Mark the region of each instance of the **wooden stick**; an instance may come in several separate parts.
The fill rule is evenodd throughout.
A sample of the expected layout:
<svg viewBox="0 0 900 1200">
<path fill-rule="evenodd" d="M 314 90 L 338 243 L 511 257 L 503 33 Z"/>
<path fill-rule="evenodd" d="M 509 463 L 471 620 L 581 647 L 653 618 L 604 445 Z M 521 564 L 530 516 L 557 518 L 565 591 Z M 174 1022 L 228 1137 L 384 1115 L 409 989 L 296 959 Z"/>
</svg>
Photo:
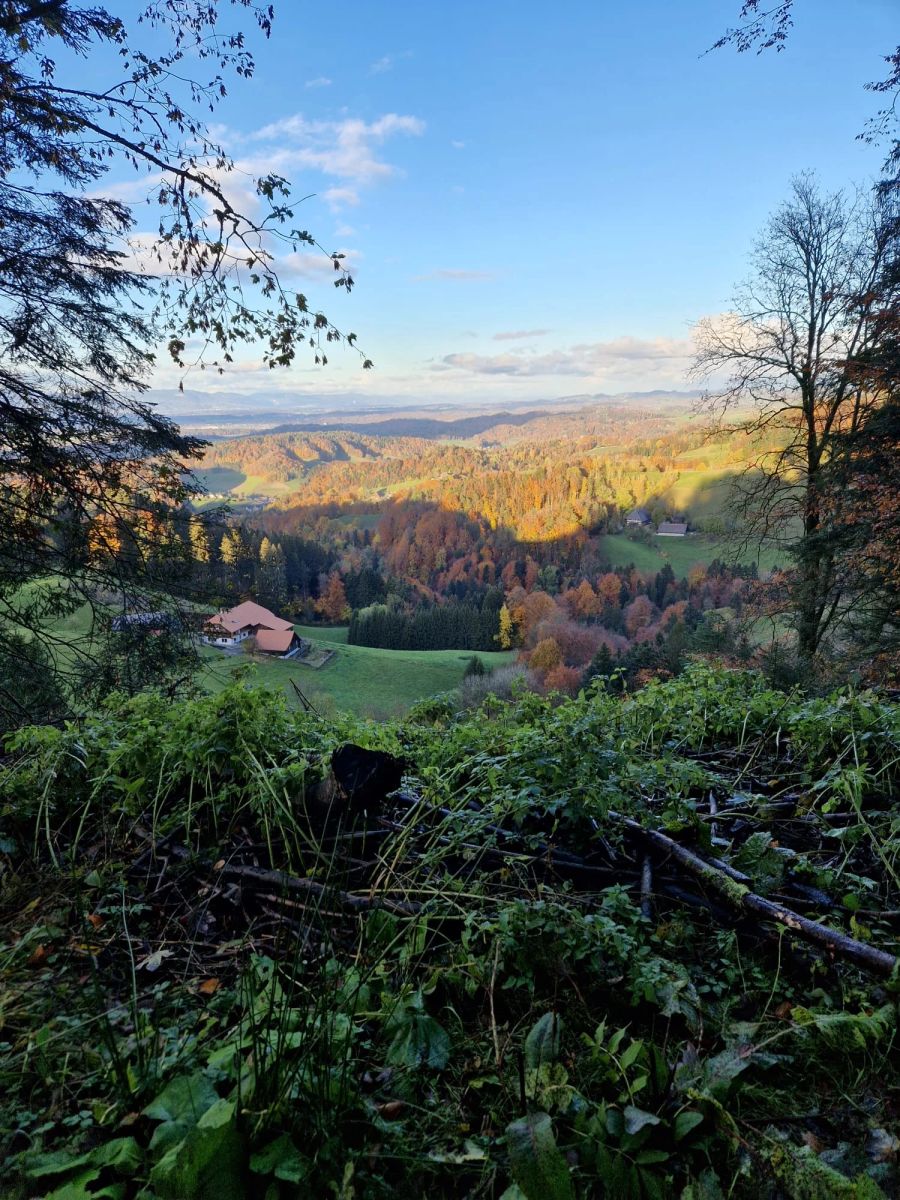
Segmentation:
<svg viewBox="0 0 900 1200">
<path fill-rule="evenodd" d="M 823 949 L 833 957 L 844 959 L 863 969 L 884 977 L 890 977 L 898 968 L 898 959 L 892 955 L 804 917 L 794 911 L 750 891 L 746 885 L 728 876 L 693 852 L 659 831 L 645 828 L 633 819 L 617 816 L 633 836 L 673 860 L 695 877 L 729 902 L 733 907 L 782 924 L 798 937 Z"/>
<path fill-rule="evenodd" d="M 647 853 L 643 859 L 641 875 L 641 897 L 640 904 L 642 915 L 647 919 L 651 919 L 653 914 L 652 896 L 653 888 L 653 870 L 651 856 Z"/>
<path fill-rule="evenodd" d="M 337 890 L 315 881 L 278 871 L 246 866 L 226 864 L 219 871 L 220 876 L 246 880 L 251 883 L 275 890 L 301 892 L 322 897 L 354 911 L 364 911 L 378 908 L 406 915 L 415 915 L 420 912 L 422 906 L 418 903 L 388 900 L 375 896 L 359 896 Z"/>
</svg>

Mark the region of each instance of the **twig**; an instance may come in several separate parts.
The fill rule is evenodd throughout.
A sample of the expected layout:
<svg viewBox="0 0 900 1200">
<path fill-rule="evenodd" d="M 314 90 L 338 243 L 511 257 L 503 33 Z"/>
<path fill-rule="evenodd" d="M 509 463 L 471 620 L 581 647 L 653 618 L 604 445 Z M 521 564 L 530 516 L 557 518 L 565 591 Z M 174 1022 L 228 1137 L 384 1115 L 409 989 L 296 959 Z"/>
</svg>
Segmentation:
<svg viewBox="0 0 900 1200">
<path fill-rule="evenodd" d="M 643 859 L 641 877 L 641 899 L 640 904 L 642 915 L 648 919 L 652 918 L 653 907 L 652 903 L 653 869 L 650 855 L 646 854 Z"/>
<path fill-rule="evenodd" d="M 333 889 L 316 881 L 291 875 L 284 872 L 240 865 L 225 864 L 219 871 L 220 876 L 245 880 L 253 884 L 276 890 L 302 892 L 322 897 L 354 911 L 366 911 L 377 908 L 408 915 L 417 915 L 422 907 L 419 903 L 388 900 L 375 896 L 359 896 Z"/>
<path fill-rule="evenodd" d="M 495 1014 L 494 1001 L 494 991 L 499 961 L 500 943 L 499 938 L 495 944 L 495 952 L 489 991 L 489 999 L 491 1027 L 495 1053 L 495 1060 L 498 1071 L 502 1068 L 502 1060 Z"/>
</svg>

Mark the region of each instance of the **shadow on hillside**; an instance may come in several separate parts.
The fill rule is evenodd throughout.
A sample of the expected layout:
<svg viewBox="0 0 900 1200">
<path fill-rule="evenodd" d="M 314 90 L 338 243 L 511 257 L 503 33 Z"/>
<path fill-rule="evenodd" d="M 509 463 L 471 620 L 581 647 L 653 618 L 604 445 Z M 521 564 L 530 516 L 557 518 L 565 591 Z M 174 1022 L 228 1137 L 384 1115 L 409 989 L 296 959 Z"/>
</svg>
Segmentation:
<svg viewBox="0 0 900 1200">
<path fill-rule="evenodd" d="M 376 547 L 392 573 L 418 578 L 425 587 L 432 586 L 436 575 L 443 575 L 443 590 L 457 580 L 487 584 L 499 582 L 504 566 L 513 561 L 517 577 L 524 582 L 528 558 L 540 567 L 555 566 L 565 573 L 592 572 L 631 565 L 642 571 L 658 571 L 668 563 L 680 578 L 695 564 L 708 565 L 716 559 L 728 564 L 756 565 L 763 572 L 787 560 L 783 549 L 754 546 L 737 532 L 722 529 L 666 538 L 646 534 L 629 537 L 625 530 L 601 524 L 586 529 L 569 520 L 569 528 L 555 536 L 538 539 L 521 538 L 508 524 L 492 524 L 483 516 L 428 499 L 388 498 L 343 503 L 333 502 L 268 509 L 256 515 L 252 523 L 263 531 L 329 541 L 336 547 Z M 465 569 L 452 566 L 461 559 L 469 559 Z"/>
<path fill-rule="evenodd" d="M 547 416 L 546 410 L 532 410 L 524 413 L 497 412 L 447 420 L 421 417 L 399 417 L 359 422 L 347 421 L 319 423 L 313 422 L 293 422 L 267 429 L 265 434 L 348 432 L 386 437 L 416 437 L 430 440 L 471 438 L 499 425 L 522 426 Z M 553 416 L 567 416 L 569 412 L 561 411 Z"/>
</svg>

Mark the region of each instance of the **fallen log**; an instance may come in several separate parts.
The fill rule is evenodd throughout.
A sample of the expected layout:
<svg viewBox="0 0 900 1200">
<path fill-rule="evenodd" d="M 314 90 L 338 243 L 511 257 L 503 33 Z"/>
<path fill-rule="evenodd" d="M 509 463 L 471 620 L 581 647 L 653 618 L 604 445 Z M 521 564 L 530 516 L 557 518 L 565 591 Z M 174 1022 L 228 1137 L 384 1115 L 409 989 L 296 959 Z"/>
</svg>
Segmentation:
<svg viewBox="0 0 900 1200">
<path fill-rule="evenodd" d="M 634 820 L 615 814 L 632 836 L 674 861 L 736 909 L 783 925 L 799 938 L 821 948 L 833 957 L 848 961 L 862 969 L 889 978 L 900 966 L 900 960 L 890 954 L 802 916 L 794 911 L 750 891 L 747 885 L 736 880 L 663 833 L 644 827 Z"/>
</svg>

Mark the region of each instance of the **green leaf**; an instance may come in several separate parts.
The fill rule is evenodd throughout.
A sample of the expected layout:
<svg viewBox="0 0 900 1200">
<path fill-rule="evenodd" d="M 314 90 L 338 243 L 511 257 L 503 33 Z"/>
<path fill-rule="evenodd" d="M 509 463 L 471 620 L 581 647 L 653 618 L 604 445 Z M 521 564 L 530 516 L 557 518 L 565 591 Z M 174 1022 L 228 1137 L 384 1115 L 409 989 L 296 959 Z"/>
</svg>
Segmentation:
<svg viewBox="0 0 900 1200">
<path fill-rule="evenodd" d="M 674 1141 L 680 1141 L 685 1137 L 704 1120 L 703 1113 L 693 1110 L 686 1110 L 679 1113 L 674 1120 L 673 1129 Z"/>
<path fill-rule="evenodd" d="M 241 1179 L 244 1151 L 234 1118 L 234 1104 L 228 1101 L 218 1100 L 200 1119 L 183 1140 L 169 1150 L 150 1173 L 150 1184 L 162 1200 L 206 1200 L 209 1196 L 219 1200 L 244 1200 L 245 1194 Z"/>
<path fill-rule="evenodd" d="M 712 1168 L 708 1168 L 701 1173 L 698 1179 L 694 1180 L 684 1188 L 681 1194 L 681 1200 L 724 1200 L 724 1194 L 720 1186 L 718 1178 Z"/>
<path fill-rule="evenodd" d="M 25 1172 L 26 1176 L 34 1179 L 69 1173 L 78 1168 L 89 1165 L 91 1158 L 90 1153 L 75 1155 L 66 1150 L 58 1150 L 37 1155 L 27 1161 Z"/>
<path fill-rule="evenodd" d="M 143 1152 L 134 1137 L 117 1138 L 101 1145 L 91 1152 L 90 1159 L 92 1165 L 109 1168 L 125 1178 L 132 1178 L 140 1168 L 143 1158 Z"/>
<path fill-rule="evenodd" d="M 531 1069 L 537 1069 L 543 1064 L 555 1061 L 559 1054 L 561 1031 L 561 1018 L 556 1012 L 550 1012 L 541 1017 L 532 1028 L 526 1038 L 524 1047 L 525 1067 Z"/>
<path fill-rule="evenodd" d="M 734 1079 L 751 1065 L 752 1059 L 750 1047 L 738 1045 L 724 1050 L 703 1064 L 702 1077 L 703 1086 L 714 1097 L 721 1099 L 727 1094 Z"/>
<path fill-rule="evenodd" d="M 640 1165 L 644 1165 L 655 1164 L 667 1161 L 670 1157 L 669 1152 L 659 1149 L 646 1149 L 638 1152 L 635 1157 L 635 1162 Z"/>
<path fill-rule="evenodd" d="M 640 1040 L 634 1040 L 630 1044 L 620 1057 L 619 1064 L 623 1072 L 629 1068 L 638 1058 L 643 1047 L 643 1042 Z"/>
<path fill-rule="evenodd" d="M 525 1075 L 526 1092 L 531 1099 L 545 1108 L 563 1111 L 568 1108 L 575 1090 L 568 1084 L 569 1075 L 562 1063 L 550 1062 L 542 1064 L 539 1068 L 526 1070 Z"/>
<path fill-rule="evenodd" d="M 787 867 L 791 859 L 795 857 L 794 852 L 773 844 L 771 834 L 760 830 L 748 837 L 734 858 L 734 865 L 751 876 L 754 881 L 755 890 L 764 895 L 780 886 L 784 879 Z"/>
<path fill-rule="evenodd" d="M 190 1076 L 181 1076 L 172 1080 L 157 1097 L 144 1108 L 143 1115 L 162 1121 L 177 1121 L 195 1125 L 202 1115 L 217 1102 L 218 1096 L 210 1079 L 203 1072 L 197 1072 Z"/>
<path fill-rule="evenodd" d="M 301 1183 L 309 1173 L 310 1167 L 309 1161 L 297 1150 L 291 1138 L 285 1133 L 262 1150 L 252 1155 L 250 1161 L 250 1170 L 259 1174 L 273 1174 L 275 1178 L 295 1183 Z"/>
<path fill-rule="evenodd" d="M 568 1166 L 556 1143 L 550 1118 L 547 1113 L 537 1112 L 510 1124 L 506 1130 L 506 1140 L 514 1179 L 528 1200 L 574 1200 L 574 1190 Z"/>
<path fill-rule="evenodd" d="M 88 1169 L 44 1197 L 44 1200 L 124 1200 L 127 1185 L 121 1181 L 98 1187 L 94 1187 L 100 1175 L 100 1169 Z"/>
<path fill-rule="evenodd" d="M 624 1108 L 624 1121 L 626 1134 L 635 1135 L 646 1127 L 660 1124 L 660 1118 L 649 1112 L 629 1105 Z"/>
<path fill-rule="evenodd" d="M 412 1067 L 426 1066 L 439 1070 L 445 1067 L 449 1058 L 450 1046 L 449 1036 L 439 1023 L 426 1013 L 408 1013 L 396 1034 L 387 1054 L 388 1065 Z"/>
<path fill-rule="evenodd" d="M 462 1151 L 434 1152 L 428 1154 L 429 1161 L 444 1163 L 451 1163 L 457 1165 L 466 1163 L 481 1162 L 487 1160 L 487 1154 L 484 1148 L 471 1139 L 465 1139 Z"/>
</svg>

